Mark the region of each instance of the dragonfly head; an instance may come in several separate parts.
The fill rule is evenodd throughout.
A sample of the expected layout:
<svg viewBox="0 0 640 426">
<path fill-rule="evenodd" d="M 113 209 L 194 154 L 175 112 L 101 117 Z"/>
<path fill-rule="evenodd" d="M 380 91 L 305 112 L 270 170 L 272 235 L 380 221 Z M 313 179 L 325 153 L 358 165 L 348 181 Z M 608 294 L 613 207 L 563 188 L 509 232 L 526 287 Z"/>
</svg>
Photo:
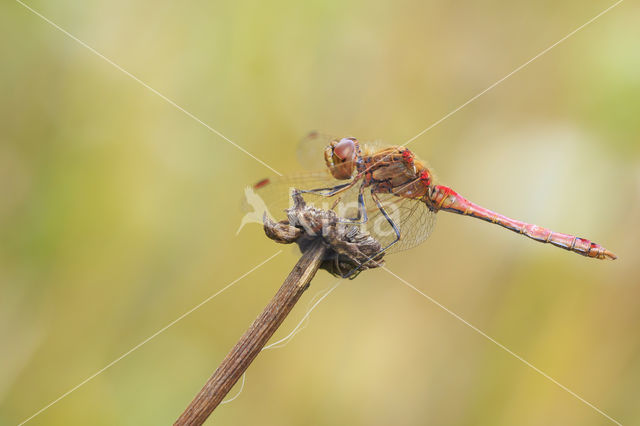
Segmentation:
<svg viewBox="0 0 640 426">
<path fill-rule="evenodd" d="M 345 180 L 351 178 L 356 165 L 355 161 L 358 150 L 358 141 L 354 138 L 341 138 L 343 139 L 333 141 L 325 149 L 325 160 L 326 164 L 334 178 L 341 180 Z"/>
</svg>

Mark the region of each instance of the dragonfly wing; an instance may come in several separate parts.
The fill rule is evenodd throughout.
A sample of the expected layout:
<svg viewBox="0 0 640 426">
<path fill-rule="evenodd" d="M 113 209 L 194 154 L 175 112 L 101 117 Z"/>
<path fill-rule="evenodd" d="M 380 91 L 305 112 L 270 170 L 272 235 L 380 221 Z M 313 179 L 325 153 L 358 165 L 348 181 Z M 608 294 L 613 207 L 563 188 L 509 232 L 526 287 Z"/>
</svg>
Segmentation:
<svg viewBox="0 0 640 426">
<path fill-rule="evenodd" d="M 328 134 L 316 131 L 312 131 L 300 140 L 297 149 L 297 154 L 298 162 L 307 170 L 314 170 L 324 166 L 324 150 L 336 137 Z"/>
<path fill-rule="evenodd" d="M 276 220 L 286 219 L 285 210 L 292 206 L 291 194 L 293 189 L 309 190 L 313 189 L 330 188 L 347 183 L 333 178 L 327 170 L 313 172 L 305 172 L 261 181 L 247 190 L 245 198 L 245 210 L 253 222 L 262 223 L 262 216 L 265 211 Z M 435 213 L 428 209 L 424 203 L 390 194 L 377 194 L 384 209 L 399 229 L 401 234 L 401 239 L 389 249 L 389 254 L 414 247 L 428 238 L 435 224 Z M 324 210 L 333 209 L 341 218 L 354 219 L 358 216 L 359 208 L 358 198 L 361 181 L 351 188 L 331 197 L 308 193 L 303 195 L 307 204 Z M 396 239 L 396 235 L 393 229 L 372 198 L 368 188 L 364 188 L 364 200 L 369 220 L 361 227 L 385 247 Z"/>
<path fill-rule="evenodd" d="M 435 225 L 437 215 L 429 209 L 423 202 L 390 194 L 377 194 L 384 209 L 399 229 L 401 235 L 400 240 L 391 247 L 387 252 L 392 253 L 410 249 L 424 242 L 430 235 Z M 385 247 L 396 239 L 396 234 L 387 219 L 377 207 L 374 200 L 366 200 L 369 213 L 369 220 L 366 226 L 367 231 Z"/>
<path fill-rule="evenodd" d="M 244 210 L 249 212 L 254 211 L 260 214 L 260 224 L 262 220 L 262 212 L 267 211 L 271 217 L 277 220 L 287 219 L 284 211 L 292 206 L 291 194 L 293 189 L 308 190 L 322 188 L 329 188 L 346 182 L 334 179 L 327 170 L 314 172 L 302 172 L 285 176 L 265 179 L 246 189 L 245 195 Z M 333 199 L 305 193 L 304 198 L 307 203 L 319 208 L 331 209 Z"/>
</svg>

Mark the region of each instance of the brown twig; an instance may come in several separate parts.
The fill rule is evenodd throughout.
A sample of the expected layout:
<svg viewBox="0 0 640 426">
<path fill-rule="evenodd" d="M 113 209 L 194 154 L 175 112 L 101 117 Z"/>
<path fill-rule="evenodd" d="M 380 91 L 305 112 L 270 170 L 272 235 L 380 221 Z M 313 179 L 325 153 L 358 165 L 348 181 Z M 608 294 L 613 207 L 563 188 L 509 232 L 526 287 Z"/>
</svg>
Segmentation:
<svg viewBox="0 0 640 426">
<path fill-rule="evenodd" d="M 306 205 L 301 195 L 297 193 L 293 195 L 294 205 L 291 209 L 287 210 L 288 220 L 275 223 L 265 216 L 264 227 L 266 235 L 274 241 L 285 244 L 296 242 L 300 247 L 303 254 L 283 284 L 259 317 L 255 320 L 186 409 L 173 426 L 194 425 L 201 425 L 221 402 L 284 320 L 309 285 L 311 280 L 320 267 L 335 275 L 354 277 L 362 270 L 379 267 L 383 264 L 380 243 L 356 227 L 347 225 L 338 218 L 335 212 L 316 209 Z"/>
<path fill-rule="evenodd" d="M 175 426 L 190 425 L 201 425 L 219 404 L 242 375 L 283 321 L 304 292 L 308 287 L 311 280 L 322 263 L 327 247 L 318 240 L 315 245 L 304 253 L 269 304 L 241 338 L 187 408 L 174 424 Z"/>
</svg>

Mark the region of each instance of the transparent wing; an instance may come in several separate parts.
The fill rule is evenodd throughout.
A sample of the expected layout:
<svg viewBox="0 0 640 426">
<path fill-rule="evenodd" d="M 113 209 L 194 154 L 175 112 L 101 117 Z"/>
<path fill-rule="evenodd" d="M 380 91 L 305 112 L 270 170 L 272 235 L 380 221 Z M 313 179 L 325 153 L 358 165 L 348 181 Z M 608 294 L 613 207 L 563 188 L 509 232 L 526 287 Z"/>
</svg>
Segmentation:
<svg viewBox="0 0 640 426">
<path fill-rule="evenodd" d="M 246 197 L 247 204 L 255 211 L 266 211 L 273 219 L 282 220 L 286 218 L 284 211 L 292 205 L 291 192 L 294 188 L 307 190 L 334 187 L 348 182 L 335 179 L 326 171 L 298 173 L 294 175 L 261 181 L 252 190 L 254 199 Z M 414 247 L 428 238 L 435 224 L 435 213 L 429 210 L 424 203 L 416 200 L 399 197 L 392 194 L 377 194 L 387 214 L 399 229 L 402 238 L 388 250 L 389 254 Z M 334 209 L 340 217 L 355 219 L 358 215 L 358 196 L 360 189 L 360 183 L 346 191 L 330 198 L 314 194 L 304 194 L 304 198 L 307 203 L 321 209 Z M 364 188 L 364 201 L 368 216 L 368 221 L 360 226 L 381 243 L 384 248 L 396 239 L 396 233 L 371 196 L 369 188 Z M 262 212 L 254 218 L 262 220 Z"/>
<path fill-rule="evenodd" d="M 277 220 L 281 220 L 286 219 L 285 210 L 292 206 L 291 194 L 293 189 L 308 190 L 322 188 L 331 188 L 337 185 L 344 184 L 346 181 L 340 181 L 333 178 L 328 171 L 323 170 L 314 172 L 301 172 L 285 176 L 266 179 L 259 182 L 246 191 L 245 195 L 252 193 L 253 195 L 249 196 L 245 196 L 245 206 L 257 210 L 260 205 L 264 208 L 271 217 Z M 307 203 L 319 208 L 330 209 L 335 198 L 333 197 L 323 197 L 312 194 L 304 194 L 304 198 Z"/>
<path fill-rule="evenodd" d="M 398 227 L 401 235 L 400 240 L 387 251 L 393 253 L 413 248 L 426 240 L 432 232 L 436 222 L 436 214 L 430 210 L 423 202 L 417 200 L 399 197 L 392 194 L 377 194 L 384 208 L 388 215 Z M 366 229 L 373 236 L 385 247 L 396 239 L 396 234 L 382 213 L 377 207 L 371 196 L 365 198 L 370 214 Z"/>
<path fill-rule="evenodd" d="M 300 140 L 297 149 L 297 155 L 299 164 L 306 170 L 314 170 L 324 168 L 324 149 L 329 145 L 332 140 L 336 139 L 335 136 L 316 131 L 312 131 Z"/>
</svg>

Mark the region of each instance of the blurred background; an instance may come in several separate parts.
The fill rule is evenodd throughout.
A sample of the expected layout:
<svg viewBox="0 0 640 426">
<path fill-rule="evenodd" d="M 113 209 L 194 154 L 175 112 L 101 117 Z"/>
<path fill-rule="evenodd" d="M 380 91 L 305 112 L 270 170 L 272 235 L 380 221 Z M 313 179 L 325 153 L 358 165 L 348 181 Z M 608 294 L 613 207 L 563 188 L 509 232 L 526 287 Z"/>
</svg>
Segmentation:
<svg viewBox="0 0 640 426">
<path fill-rule="evenodd" d="M 14 1 L 0 4 L 0 417 L 2 426 L 19 423 L 277 251 L 284 252 L 29 422 L 34 425 L 152 425 L 172 423 L 279 287 L 299 255 L 295 249 L 267 241 L 259 225 L 249 225 L 237 236 L 244 187 L 273 173 Z M 640 220 L 640 6 L 630 0 L 615 8 L 412 143 L 410 147 L 436 170 L 441 181 L 482 205 L 512 217 L 592 239 L 620 255 L 615 263 L 593 260 L 537 243 L 480 221 L 442 213 L 432 237 L 420 247 L 387 258 L 390 269 L 623 424 L 640 424 L 640 255 L 638 251 Z M 367 2 L 226 1 L 48 2 L 33 0 L 29 5 L 284 174 L 299 170 L 295 152 L 299 139 L 312 129 L 400 145 L 609 6 L 613 1 Z M 384 271 L 378 269 L 341 285 L 313 311 L 307 327 L 283 348 L 262 353 L 248 371 L 243 393 L 232 403 L 217 408 L 209 424 L 314 425 L 536 425 L 559 424 L 606 425 L 610 421 Z M 337 281 L 322 271 L 276 336 L 285 337 L 304 315 L 312 297 Z"/>
</svg>

